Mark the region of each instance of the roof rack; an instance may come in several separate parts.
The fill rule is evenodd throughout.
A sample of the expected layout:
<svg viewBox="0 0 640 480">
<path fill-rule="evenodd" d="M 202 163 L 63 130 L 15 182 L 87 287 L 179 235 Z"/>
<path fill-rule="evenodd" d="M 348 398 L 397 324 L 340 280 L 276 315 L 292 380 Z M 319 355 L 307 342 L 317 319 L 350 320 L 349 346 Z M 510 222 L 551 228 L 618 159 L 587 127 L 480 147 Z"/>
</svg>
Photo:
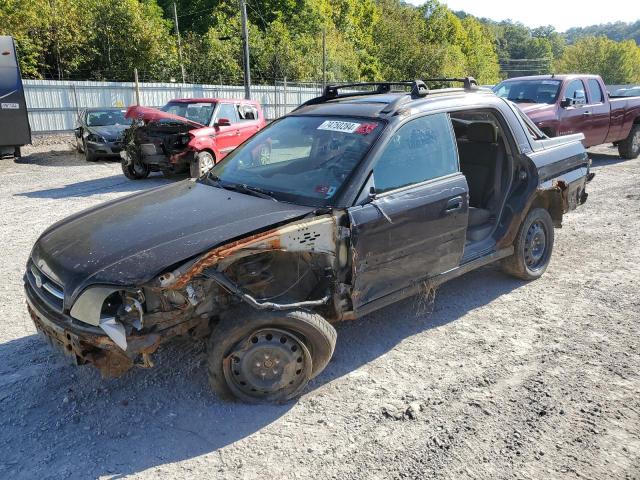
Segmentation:
<svg viewBox="0 0 640 480">
<path fill-rule="evenodd" d="M 471 76 L 460 78 L 429 78 L 422 80 L 390 82 L 365 82 L 335 85 L 330 85 L 326 86 L 322 95 L 309 100 L 296 108 L 296 110 L 305 106 L 323 103 L 335 99 L 361 96 L 390 93 L 393 86 L 398 86 L 411 87 L 410 94 L 411 98 L 421 98 L 428 95 L 429 89 L 425 82 L 462 82 L 466 90 L 471 90 L 478 87 L 477 81 Z M 340 94 L 338 90 L 364 86 L 371 86 L 376 87 L 374 91 L 370 90 L 344 93 Z"/>
</svg>

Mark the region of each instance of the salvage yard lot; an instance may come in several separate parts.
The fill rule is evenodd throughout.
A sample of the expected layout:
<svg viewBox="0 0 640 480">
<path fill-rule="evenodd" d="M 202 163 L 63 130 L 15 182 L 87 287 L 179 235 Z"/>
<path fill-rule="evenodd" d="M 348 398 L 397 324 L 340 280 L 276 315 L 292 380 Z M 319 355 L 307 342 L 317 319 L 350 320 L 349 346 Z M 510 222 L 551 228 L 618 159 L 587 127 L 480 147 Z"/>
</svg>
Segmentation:
<svg viewBox="0 0 640 480">
<path fill-rule="evenodd" d="M 118 162 L 87 163 L 65 145 L 32 148 L 20 162 L 0 161 L 0 234 L 3 264 L 0 300 L 3 327 L 0 331 L 0 478 L 106 478 L 128 476 L 143 478 L 456 478 L 640 478 L 640 283 L 640 160 L 621 161 L 609 145 L 591 150 L 596 176 L 588 188 L 588 203 L 566 217 L 564 227 L 556 232 L 556 244 L 550 267 L 542 279 L 528 284 L 502 274 L 495 265 L 473 272 L 439 288 L 433 308 L 420 298 L 409 299 L 354 322 L 338 325 L 338 342 L 333 360 L 298 401 L 279 406 L 254 406 L 221 402 L 209 392 L 204 364 L 204 345 L 177 341 L 155 356 L 155 370 L 134 369 L 118 379 L 102 380 L 96 369 L 70 367 L 36 335 L 23 303 L 22 274 L 31 246 L 44 228 L 65 216 L 104 201 L 172 181 L 157 175 L 135 183 L 122 176 Z"/>
</svg>

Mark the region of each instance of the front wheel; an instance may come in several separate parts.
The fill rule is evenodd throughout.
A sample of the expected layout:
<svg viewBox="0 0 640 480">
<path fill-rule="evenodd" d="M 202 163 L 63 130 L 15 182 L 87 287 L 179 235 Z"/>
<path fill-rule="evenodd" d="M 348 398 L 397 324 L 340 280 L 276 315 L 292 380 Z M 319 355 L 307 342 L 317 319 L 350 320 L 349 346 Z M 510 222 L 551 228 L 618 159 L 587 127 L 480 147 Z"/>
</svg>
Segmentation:
<svg viewBox="0 0 640 480">
<path fill-rule="evenodd" d="M 215 162 L 213 155 L 209 152 L 203 151 L 196 154 L 190 165 L 190 178 L 199 178 L 205 175 L 214 166 Z"/>
<path fill-rule="evenodd" d="M 529 212 L 521 225 L 514 244 L 514 254 L 502 261 L 502 267 L 505 272 L 511 275 L 524 280 L 534 280 L 542 276 L 546 270 L 551 258 L 554 241 L 554 229 L 552 220 L 548 210 L 541 208 L 537 208 Z"/>
<path fill-rule="evenodd" d="M 279 312 L 255 310 L 247 307 L 227 311 L 214 329 L 209 340 L 208 363 L 209 382 L 213 390 L 224 399 L 238 399 L 249 403 L 270 402 L 282 402 L 298 396 L 310 380 L 325 368 L 333 353 L 337 335 L 335 329 L 318 314 L 301 311 Z"/>
<path fill-rule="evenodd" d="M 128 179 L 135 180 L 143 179 L 147 177 L 150 173 L 150 167 L 146 164 L 135 161 L 129 163 L 125 160 L 121 160 L 121 166 L 123 173 Z"/>
<path fill-rule="evenodd" d="M 83 143 L 83 149 L 85 157 L 86 162 L 93 162 L 97 160 L 97 156 L 92 152 L 87 147 L 86 143 Z"/>
<path fill-rule="evenodd" d="M 640 154 L 640 125 L 634 125 L 631 130 L 627 138 L 623 140 L 618 143 L 618 148 L 619 154 L 622 158 L 627 159 L 632 159 L 637 158 Z"/>
</svg>

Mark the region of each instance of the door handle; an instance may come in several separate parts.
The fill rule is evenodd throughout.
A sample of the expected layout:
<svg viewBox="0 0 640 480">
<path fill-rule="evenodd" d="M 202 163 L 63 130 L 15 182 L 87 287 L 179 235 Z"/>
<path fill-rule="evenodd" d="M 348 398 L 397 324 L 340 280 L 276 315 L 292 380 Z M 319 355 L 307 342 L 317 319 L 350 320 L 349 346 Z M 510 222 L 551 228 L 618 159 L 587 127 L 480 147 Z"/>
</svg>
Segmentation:
<svg viewBox="0 0 640 480">
<path fill-rule="evenodd" d="M 585 117 L 586 116 L 591 115 L 591 112 L 590 111 L 586 111 L 582 113 Z"/>
<path fill-rule="evenodd" d="M 240 130 L 236 130 L 235 133 L 235 135 L 240 135 Z"/>
<path fill-rule="evenodd" d="M 463 199 L 460 195 L 456 197 L 452 198 L 447 201 L 445 209 L 445 213 L 448 213 L 461 209 L 463 205 Z"/>
</svg>

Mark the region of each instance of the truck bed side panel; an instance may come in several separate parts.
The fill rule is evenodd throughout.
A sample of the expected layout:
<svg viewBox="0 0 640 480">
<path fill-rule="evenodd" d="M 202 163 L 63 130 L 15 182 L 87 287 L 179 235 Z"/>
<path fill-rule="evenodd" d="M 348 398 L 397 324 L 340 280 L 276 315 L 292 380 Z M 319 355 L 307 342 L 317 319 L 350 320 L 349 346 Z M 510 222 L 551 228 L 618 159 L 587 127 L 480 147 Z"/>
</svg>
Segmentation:
<svg viewBox="0 0 640 480">
<path fill-rule="evenodd" d="M 609 134 L 607 135 L 605 143 L 612 142 L 624 139 L 628 136 L 634 122 L 640 118 L 640 97 L 612 97 L 609 99 L 611 109 Z"/>
</svg>

